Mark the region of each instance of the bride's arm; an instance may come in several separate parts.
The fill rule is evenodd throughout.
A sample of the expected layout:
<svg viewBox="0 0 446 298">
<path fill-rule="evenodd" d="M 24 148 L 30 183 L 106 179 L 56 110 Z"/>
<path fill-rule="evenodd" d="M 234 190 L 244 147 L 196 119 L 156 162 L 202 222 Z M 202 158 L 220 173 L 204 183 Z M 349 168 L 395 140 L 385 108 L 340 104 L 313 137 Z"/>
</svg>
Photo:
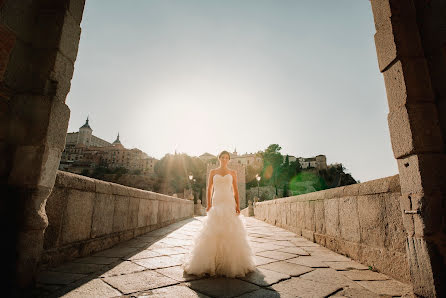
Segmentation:
<svg viewBox="0 0 446 298">
<path fill-rule="evenodd" d="M 209 211 L 212 206 L 211 203 L 211 197 L 213 186 L 213 179 L 212 179 L 214 175 L 214 171 L 212 170 L 211 169 L 209 176 L 208 182 L 207 197 L 207 206 L 206 211 Z"/>
<path fill-rule="evenodd" d="M 237 173 L 235 171 L 232 173 L 233 179 L 233 187 L 234 195 L 236 203 L 236 213 L 239 214 L 240 212 L 239 194 L 237 184 Z"/>
</svg>

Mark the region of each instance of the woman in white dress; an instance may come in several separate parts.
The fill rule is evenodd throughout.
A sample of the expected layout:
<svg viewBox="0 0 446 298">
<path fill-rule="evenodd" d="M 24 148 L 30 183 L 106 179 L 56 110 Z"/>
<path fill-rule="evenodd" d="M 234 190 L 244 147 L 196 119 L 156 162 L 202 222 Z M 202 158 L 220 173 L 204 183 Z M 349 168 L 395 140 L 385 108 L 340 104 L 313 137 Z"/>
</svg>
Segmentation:
<svg viewBox="0 0 446 298">
<path fill-rule="evenodd" d="M 245 276 L 248 272 L 255 270 L 254 256 L 248 242 L 247 234 L 240 213 L 239 197 L 238 193 L 236 172 L 227 167 L 230 157 L 229 152 L 224 151 L 219 155 L 220 167 L 210 171 L 207 193 L 208 197 L 207 208 L 208 213 L 203 222 L 203 226 L 201 230 L 194 239 L 194 246 L 191 252 L 186 258 L 182 266 L 186 273 L 201 276 L 207 274 L 211 276 L 241 277 Z"/>
</svg>

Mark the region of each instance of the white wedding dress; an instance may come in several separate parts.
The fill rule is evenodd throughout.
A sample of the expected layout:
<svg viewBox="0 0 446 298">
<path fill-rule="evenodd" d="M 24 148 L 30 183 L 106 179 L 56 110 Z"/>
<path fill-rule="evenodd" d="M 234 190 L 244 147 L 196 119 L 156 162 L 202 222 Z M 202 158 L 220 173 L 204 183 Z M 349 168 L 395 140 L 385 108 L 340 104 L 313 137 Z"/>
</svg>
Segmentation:
<svg viewBox="0 0 446 298">
<path fill-rule="evenodd" d="M 235 209 L 236 205 L 232 187 L 232 175 L 228 174 L 224 176 L 217 174 L 213 176 L 214 193 L 212 199 L 212 206 L 207 215 L 203 221 L 203 227 L 194 239 L 194 246 L 191 252 L 186 257 L 182 267 L 186 273 L 201 276 L 207 274 L 212 276 L 216 275 L 230 277 L 243 277 L 249 272 L 255 270 L 254 257 L 250 246 L 248 242 L 247 234 L 242 219 L 242 215 L 237 215 Z"/>
</svg>

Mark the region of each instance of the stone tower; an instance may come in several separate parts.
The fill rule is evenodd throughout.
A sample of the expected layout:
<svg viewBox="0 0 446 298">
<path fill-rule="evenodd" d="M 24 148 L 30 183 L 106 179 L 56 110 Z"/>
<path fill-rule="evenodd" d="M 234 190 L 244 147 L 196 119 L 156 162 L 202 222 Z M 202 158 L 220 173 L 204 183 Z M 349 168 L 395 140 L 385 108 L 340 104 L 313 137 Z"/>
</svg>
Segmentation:
<svg viewBox="0 0 446 298">
<path fill-rule="evenodd" d="M 92 137 L 92 130 L 90 126 L 89 125 L 89 120 L 87 116 L 86 123 L 82 126 L 80 127 L 78 136 L 78 140 L 77 144 L 81 144 L 86 146 L 90 146 Z"/>
</svg>

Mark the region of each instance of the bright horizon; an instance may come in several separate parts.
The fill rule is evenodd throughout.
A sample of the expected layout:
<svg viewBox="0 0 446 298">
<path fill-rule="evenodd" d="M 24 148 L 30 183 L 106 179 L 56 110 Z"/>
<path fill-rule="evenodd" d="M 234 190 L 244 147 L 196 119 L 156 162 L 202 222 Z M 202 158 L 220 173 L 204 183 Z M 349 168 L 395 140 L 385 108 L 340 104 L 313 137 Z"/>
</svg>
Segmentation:
<svg viewBox="0 0 446 298">
<path fill-rule="evenodd" d="M 169 153 L 177 152 L 197 156 L 206 152 L 216 155 L 223 150 L 252 153 L 265 149 L 271 144 L 279 144 L 282 148 L 281 153 L 302 157 L 310 157 L 320 154 L 327 155 L 327 163 L 342 163 L 354 178 L 362 182 L 397 174 L 397 165 L 392 153 L 387 118 L 388 108 L 383 79 L 378 67 L 373 36 L 375 32 L 372 13 L 369 1 L 337 1 L 333 3 L 325 1 L 203 1 L 149 1 L 135 0 L 131 2 L 96 0 L 86 2 L 82 25 L 82 32 L 71 90 L 67 98 L 71 113 L 68 132 L 76 132 L 89 116 L 94 135 L 110 142 L 114 141 L 119 131 L 122 144 L 127 148 L 137 148 L 158 159 Z"/>
</svg>

